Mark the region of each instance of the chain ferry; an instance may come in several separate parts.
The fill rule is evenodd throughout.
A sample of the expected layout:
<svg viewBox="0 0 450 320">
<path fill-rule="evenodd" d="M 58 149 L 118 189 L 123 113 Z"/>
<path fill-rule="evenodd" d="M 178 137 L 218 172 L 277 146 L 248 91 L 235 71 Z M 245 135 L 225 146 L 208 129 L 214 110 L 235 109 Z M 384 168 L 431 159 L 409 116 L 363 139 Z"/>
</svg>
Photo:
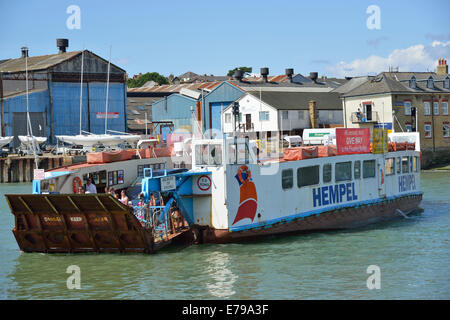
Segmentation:
<svg viewBox="0 0 450 320">
<path fill-rule="evenodd" d="M 57 252 L 116 251 L 153 252 L 172 243 L 223 243 L 245 241 L 269 235 L 352 228 L 407 215 L 417 210 L 422 197 L 420 186 L 420 171 L 421 153 L 417 143 L 383 141 L 381 152 L 375 139 L 371 138 L 369 129 L 343 129 L 336 129 L 336 145 L 329 145 L 287 148 L 275 156 L 262 155 L 255 142 L 246 137 L 231 137 L 220 139 L 192 139 L 192 169 L 169 169 L 161 171 L 145 168 L 141 184 L 140 203 L 132 208 L 125 206 L 109 195 L 67 195 L 61 194 L 5 195 L 17 222 L 13 231 L 22 251 Z"/>
</svg>

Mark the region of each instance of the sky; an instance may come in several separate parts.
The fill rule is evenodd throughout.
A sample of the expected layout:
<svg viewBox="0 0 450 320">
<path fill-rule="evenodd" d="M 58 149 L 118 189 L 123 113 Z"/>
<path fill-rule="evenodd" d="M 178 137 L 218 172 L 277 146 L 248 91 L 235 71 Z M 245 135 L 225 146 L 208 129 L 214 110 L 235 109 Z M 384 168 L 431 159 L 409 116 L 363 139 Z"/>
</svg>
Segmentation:
<svg viewBox="0 0 450 320">
<path fill-rule="evenodd" d="M 259 73 L 261 67 L 269 67 L 271 75 L 284 74 L 286 68 L 294 68 L 295 73 L 307 75 L 313 71 L 329 77 L 359 76 L 387 71 L 389 66 L 398 67 L 400 71 L 434 71 L 439 57 L 450 58 L 450 0 L 433 0 L 425 1 L 411 0 L 381 1 L 371 0 L 337 1 L 267 0 L 185 1 L 160 1 L 40 0 L 0 0 L 0 59 L 20 57 L 20 48 L 28 45 L 30 56 L 57 53 L 56 38 L 69 38 L 69 52 L 85 48 L 108 60 L 110 45 L 112 62 L 127 71 L 128 75 L 156 71 L 166 76 L 170 74 L 177 75 L 190 71 L 200 74 L 224 75 L 232 68 L 242 66 L 252 67 L 254 73 Z M 69 10 L 71 6 L 78 6 L 79 13 Z M 371 10 L 375 6 L 380 10 Z"/>
</svg>

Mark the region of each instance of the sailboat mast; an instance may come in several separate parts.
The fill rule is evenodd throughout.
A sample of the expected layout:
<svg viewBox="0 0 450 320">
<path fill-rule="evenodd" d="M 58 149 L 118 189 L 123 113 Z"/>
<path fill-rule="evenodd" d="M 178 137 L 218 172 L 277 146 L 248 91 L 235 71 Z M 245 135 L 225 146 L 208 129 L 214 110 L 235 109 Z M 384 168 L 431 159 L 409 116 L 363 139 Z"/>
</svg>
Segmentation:
<svg viewBox="0 0 450 320">
<path fill-rule="evenodd" d="M 27 64 L 28 57 L 28 53 L 25 57 L 26 77 L 26 95 L 27 115 L 27 138 L 31 136 L 32 147 L 34 156 L 35 164 L 36 169 L 38 169 L 38 163 L 37 159 L 35 142 L 32 130 L 31 122 L 29 112 L 29 98 L 28 93 L 29 89 L 28 84 L 28 62 Z M 28 145 L 27 148 L 28 150 Z"/>
<path fill-rule="evenodd" d="M 82 133 L 82 108 L 83 90 L 83 80 L 84 62 L 84 48 L 82 52 L 81 72 L 80 93 L 80 117 L 79 132 L 80 136 Z"/>
<path fill-rule="evenodd" d="M 109 85 L 110 71 L 111 53 L 111 45 L 110 48 L 110 54 L 108 63 L 107 80 L 106 100 L 106 104 L 105 119 L 105 136 L 107 133 L 107 127 L 108 111 L 108 107 L 109 89 Z"/>
</svg>

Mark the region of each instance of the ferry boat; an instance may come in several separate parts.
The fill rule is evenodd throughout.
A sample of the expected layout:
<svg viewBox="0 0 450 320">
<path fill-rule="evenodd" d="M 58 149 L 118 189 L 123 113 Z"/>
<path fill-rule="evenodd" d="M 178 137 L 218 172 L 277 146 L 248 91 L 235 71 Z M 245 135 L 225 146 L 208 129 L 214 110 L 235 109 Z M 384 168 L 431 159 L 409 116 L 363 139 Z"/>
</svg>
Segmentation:
<svg viewBox="0 0 450 320">
<path fill-rule="evenodd" d="M 235 136 L 228 139 L 192 140 L 192 169 L 165 170 L 157 172 L 151 168 L 144 168 L 141 191 L 141 204 L 131 209 L 109 196 L 80 195 L 80 197 L 57 195 L 6 195 L 11 211 L 16 217 L 16 226 L 13 231 L 22 251 L 65 252 L 93 251 L 152 252 L 171 243 L 223 243 L 245 241 L 255 238 L 270 235 L 351 228 L 410 214 L 417 209 L 422 197 L 420 186 L 420 151 L 414 143 L 393 142 L 391 150 L 380 153 L 373 153 L 368 149 L 363 153 L 352 153 L 352 149 L 346 154 L 340 154 L 339 138 L 336 145 L 288 148 L 284 150 L 282 157 L 262 157 L 258 152 L 256 143 L 248 139 Z M 48 235 L 57 235 L 59 240 L 50 240 Z M 360 140 L 351 138 L 358 144 Z"/>
</svg>

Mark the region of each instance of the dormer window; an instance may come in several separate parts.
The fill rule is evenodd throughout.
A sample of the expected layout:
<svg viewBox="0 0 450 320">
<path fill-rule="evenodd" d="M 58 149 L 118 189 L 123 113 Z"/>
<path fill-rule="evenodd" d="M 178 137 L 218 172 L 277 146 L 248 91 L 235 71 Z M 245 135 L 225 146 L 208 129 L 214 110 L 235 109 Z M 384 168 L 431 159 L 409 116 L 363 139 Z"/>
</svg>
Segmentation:
<svg viewBox="0 0 450 320">
<path fill-rule="evenodd" d="M 416 80 L 415 76 L 412 76 L 410 80 L 409 81 L 409 87 L 413 89 L 416 89 Z"/>
<path fill-rule="evenodd" d="M 450 78 L 448 75 L 444 80 L 444 88 L 446 89 L 450 89 Z"/>
<path fill-rule="evenodd" d="M 429 77 L 427 81 L 427 88 L 432 89 L 434 89 L 434 81 L 432 77 Z"/>
</svg>

